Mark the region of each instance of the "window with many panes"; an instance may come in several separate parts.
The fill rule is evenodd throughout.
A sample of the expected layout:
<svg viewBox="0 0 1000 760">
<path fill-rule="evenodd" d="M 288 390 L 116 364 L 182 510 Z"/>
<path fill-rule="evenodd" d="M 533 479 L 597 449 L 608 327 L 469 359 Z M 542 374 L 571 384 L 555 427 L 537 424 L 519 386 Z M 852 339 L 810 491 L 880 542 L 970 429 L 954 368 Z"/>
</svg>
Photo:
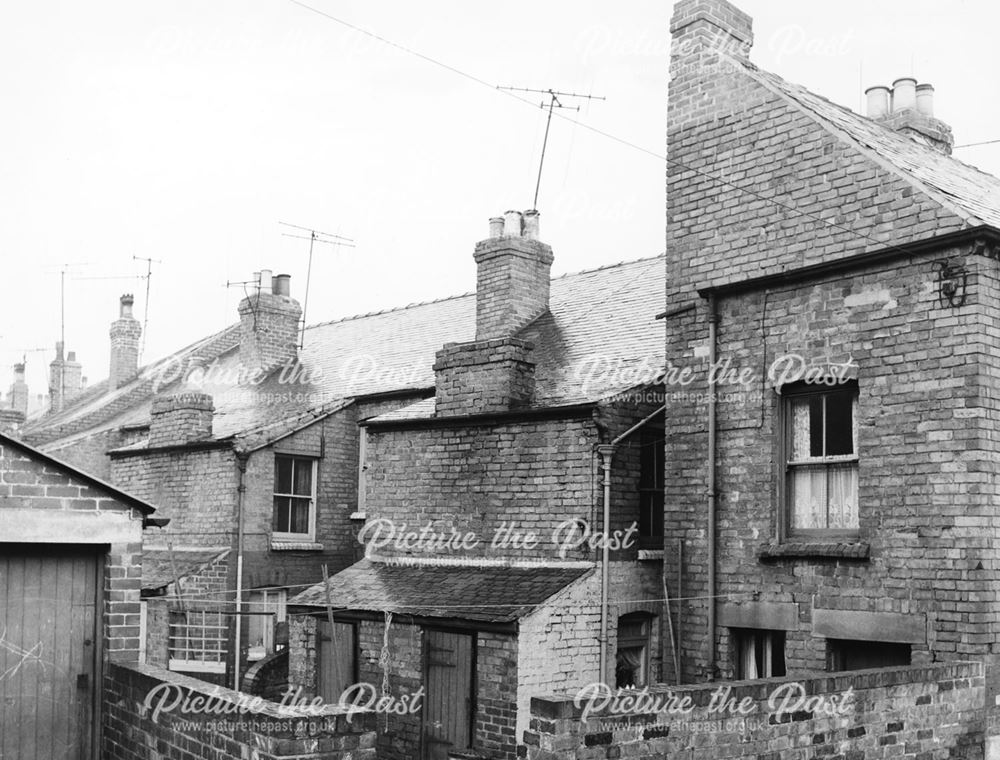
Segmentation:
<svg viewBox="0 0 1000 760">
<path fill-rule="evenodd" d="M 312 539 L 315 533 L 315 518 L 316 460 L 302 457 L 275 456 L 275 477 L 272 533 L 279 538 Z"/>
<path fill-rule="evenodd" d="M 664 433 L 663 427 L 643 427 L 640 437 L 640 471 L 639 488 L 640 508 L 638 526 L 638 544 L 640 548 L 659 549 L 663 547 L 664 525 L 664 470 L 665 456 Z"/>
<path fill-rule="evenodd" d="M 857 386 L 854 382 L 835 386 L 800 385 L 783 390 L 784 418 L 784 446 L 786 471 L 784 500 L 785 528 L 789 536 L 819 533 L 857 535 L 859 523 L 858 505 Z"/>
</svg>

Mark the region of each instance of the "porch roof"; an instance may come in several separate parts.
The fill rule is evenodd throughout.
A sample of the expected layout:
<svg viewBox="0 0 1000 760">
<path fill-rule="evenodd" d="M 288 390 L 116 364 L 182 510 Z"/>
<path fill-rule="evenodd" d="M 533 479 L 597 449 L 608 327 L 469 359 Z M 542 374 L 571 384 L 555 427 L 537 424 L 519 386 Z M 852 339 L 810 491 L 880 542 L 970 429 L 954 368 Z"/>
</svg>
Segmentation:
<svg viewBox="0 0 1000 760">
<path fill-rule="evenodd" d="M 447 618 L 496 623 L 512 622 L 529 614 L 568 585 L 593 571 L 593 567 L 576 565 L 556 566 L 487 566 L 471 564 L 432 565 L 383 563 L 365 559 L 331 577 L 329 597 L 334 610 L 389 612 L 422 617 Z M 326 607 L 326 594 L 322 581 L 289 600 L 289 606 Z"/>
</svg>

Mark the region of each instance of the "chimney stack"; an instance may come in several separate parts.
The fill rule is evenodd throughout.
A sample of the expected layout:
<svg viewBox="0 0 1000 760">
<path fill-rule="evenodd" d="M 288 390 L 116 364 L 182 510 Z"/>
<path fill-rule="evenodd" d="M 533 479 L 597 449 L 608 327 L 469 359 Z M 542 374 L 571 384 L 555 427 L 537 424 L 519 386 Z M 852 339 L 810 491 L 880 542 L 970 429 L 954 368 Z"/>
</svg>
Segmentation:
<svg viewBox="0 0 1000 760">
<path fill-rule="evenodd" d="M 19 410 L 15 409 L 6 409 L 0 409 L 0 432 L 12 437 L 17 437 L 25 421 L 25 414 Z"/>
<path fill-rule="evenodd" d="M 185 392 L 177 394 L 157 397 L 152 404 L 149 443 L 150 448 L 181 445 L 211 439 L 213 431 L 213 397 L 208 394 L 193 392 Z"/>
<path fill-rule="evenodd" d="M 550 272 L 553 256 L 551 248 L 538 240 L 539 214 L 535 209 L 526 212 L 510 211 L 489 221 L 490 237 L 476 245 L 474 255 L 477 266 L 476 338 L 472 342 L 447 344 L 436 354 L 436 415 L 443 416 L 495 413 L 530 405 L 534 394 L 534 363 L 532 359 L 533 344 L 515 336 L 521 329 L 548 311 Z"/>
<path fill-rule="evenodd" d="M 25 380 L 25 365 L 22 363 L 16 363 L 13 369 L 13 381 L 9 393 L 9 403 L 12 410 L 17 411 L 25 416 L 27 415 L 29 400 L 29 390 Z"/>
<path fill-rule="evenodd" d="M 142 330 L 139 321 L 133 317 L 134 298 L 132 294 L 125 294 L 120 297 L 120 314 L 118 319 L 110 324 L 110 340 L 111 344 L 109 374 L 109 389 L 114 390 L 123 385 L 135 376 L 138 371 L 139 343 Z"/>
<path fill-rule="evenodd" d="M 49 382 L 50 407 L 49 411 L 53 413 L 61 411 L 69 400 L 80 392 L 82 380 L 82 366 L 76 360 L 75 352 L 64 353 L 64 344 L 60 340 L 56 344 L 56 358 L 50 363 Z"/>
<path fill-rule="evenodd" d="M 553 256 L 551 248 L 538 240 L 539 226 L 539 215 L 536 210 L 524 212 L 509 211 L 504 214 L 501 228 L 500 218 L 490 219 L 490 237 L 476 245 L 474 256 L 477 266 L 477 308 L 476 339 L 480 340 L 513 336 L 521 328 L 547 311 L 549 304 L 550 272 Z"/>
<path fill-rule="evenodd" d="M 928 83 L 917 84 L 917 80 L 911 77 L 904 77 L 894 81 L 891 89 L 883 86 L 870 87 L 865 92 L 867 100 L 867 116 L 891 129 L 947 155 L 951 155 L 954 139 L 950 126 L 934 116 L 934 87 Z"/>
<path fill-rule="evenodd" d="M 297 356 L 300 322 L 302 311 L 299 303 L 290 297 L 290 276 L 283 274 L 274 277 L 269 269 L 255 273 L 251 293 L 240 302 L 238 310 L 241 324 L 241 332 L 239 353 L 242 372 L 246 379 L 265 376 L 275 369 L 295 360 Z"/>
</svg>

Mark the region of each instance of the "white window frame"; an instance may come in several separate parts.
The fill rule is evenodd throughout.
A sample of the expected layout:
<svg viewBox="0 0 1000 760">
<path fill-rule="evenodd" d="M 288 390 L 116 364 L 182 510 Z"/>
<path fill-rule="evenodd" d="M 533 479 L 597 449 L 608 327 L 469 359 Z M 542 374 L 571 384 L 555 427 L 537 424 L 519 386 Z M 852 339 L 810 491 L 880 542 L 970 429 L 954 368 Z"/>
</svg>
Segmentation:
<svg viewBox="0 0 1000 760">
<path fill-rule="evenodd" d="M 247 643 L 248 649 L 247 660 L 251 662 L 258 660 L 276 651 L 275 636 L 277 625 L 287 621 L 287 590 L 283 588 L 249 589 L 247 603 L 247 611 L 252 613 L 273 612 L 274 616 L 258 615 L 253 615 L 251 619 L 262 623 L 262 642 L 259 647 L 251 640 L 252 628 L 248 622 L 247 629 Z"/>
<path fill-rule="evenodd" d="M 781 491 L 780 502 L 782 512 L 780 524 L 783 539 L 807 538 L 814 537 L 819 540 L 827 538 L 842 538 L 855 539 L 859 536 L 860 525 L 847 528 L 793 528 L 794 507 L 791 481 L 796 468 L 823 466 L 827 468 L 838 465 L 853 465 L 856 473 L 860 462 L 858 443 L 859 388 L 855 382 L 832 386 L 798 387 L 791 391 L 783 393 L 779 400 L 782 420 L 779 427 L 781 438 L 781 460 L 783 464 L 783 473 L 780 484 Z M 853 454 L 810 457 L 796 460 L 792 457 L 794 432 L 791 407 L 793 399 L 826 395 L 845 390 L 853 391 L 852 418 Z M 826 403 L 825 398 L 823 404 L 825 428 Z"/>
<path fill-rule="evenodd" d="M 273 530 L 271 534 L 273 539 L 280 542 L 299 542 L 306 541 L 311 542 L 315 541 L 316 527 L 318 468 L 318 462 L 316 458 L 301 456 L 281 454 L 275 454 L 275 469 L 279 458 L 311 463 L 312 470 L 311 477 L 311 493 L 309 499 L 308 533 L 299 533 L 281 532 Z M 272 526 L 274 521 L 274 497 L 302 498 L 301 494 L 286 494 L 277 492 L 277 483 L 273 481 L 272 490 L 271 508 Z"/>
</svg>

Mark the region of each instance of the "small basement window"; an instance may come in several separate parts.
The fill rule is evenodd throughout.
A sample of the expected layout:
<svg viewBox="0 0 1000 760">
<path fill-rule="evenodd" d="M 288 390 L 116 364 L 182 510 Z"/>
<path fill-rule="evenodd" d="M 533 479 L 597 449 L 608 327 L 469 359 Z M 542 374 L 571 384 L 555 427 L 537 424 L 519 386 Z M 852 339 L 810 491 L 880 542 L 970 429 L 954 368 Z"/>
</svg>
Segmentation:
<svg viewBox="0 0 1000 760">
<path fill-rule="evenodd" d="M 737 680 L 749 680 L 763 678 L 780 677 L 786 675 L 785 662 L 785 631 L 749 629 L 731 629 L 734 645 L 735 665 L 734 669 Z"/>
<path fill-rule="evenodd" d="M 853 640 L 837 640 L 831 639 L 827 641 L 828 671 L 846 671 L 911 665 L 911 645 L 902 643 Z"/>
</svg>

